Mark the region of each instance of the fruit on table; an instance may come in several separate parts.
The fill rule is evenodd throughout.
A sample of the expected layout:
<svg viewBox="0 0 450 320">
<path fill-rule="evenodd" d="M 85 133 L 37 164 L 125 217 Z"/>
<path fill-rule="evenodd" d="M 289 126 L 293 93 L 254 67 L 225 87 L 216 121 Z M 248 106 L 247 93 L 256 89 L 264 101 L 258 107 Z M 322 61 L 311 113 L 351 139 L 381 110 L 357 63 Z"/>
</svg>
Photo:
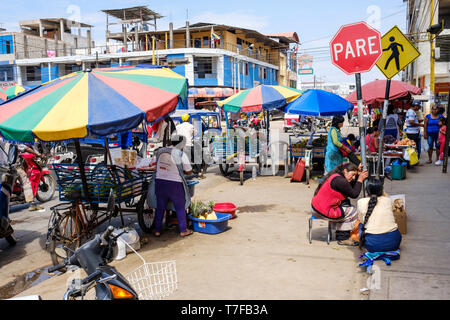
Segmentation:
<svg viewBox="0 0 450 320">
<path fill-rule="evenodd" d="M 401 140 L 396 142 L 396 145 L 413 146 L 417 145 L 416 144 L 413 140 L 410 140 L 409 138 L 405 138 Z"/>
</svg>

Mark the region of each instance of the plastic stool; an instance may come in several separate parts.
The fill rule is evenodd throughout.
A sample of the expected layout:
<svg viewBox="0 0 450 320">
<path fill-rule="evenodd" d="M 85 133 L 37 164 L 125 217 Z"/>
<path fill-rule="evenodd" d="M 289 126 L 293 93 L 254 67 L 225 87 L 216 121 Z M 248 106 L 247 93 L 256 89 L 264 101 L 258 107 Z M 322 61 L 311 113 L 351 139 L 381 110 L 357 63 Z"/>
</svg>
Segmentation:
<svg viewBox="0 0 450 320">
<path fill-rule="evenodd" d="M 312 224 L 313 220 L 326 220 L 324 219 L 316 218 L 316 217 L 312 215 L 308 220 L 309 222 L 309 242 L 311 245 L 312 241 Z M 327 243 L 329 246 L 331 239 L 332 241 L 332 221 L 328 220 L 328 230 L 327 239 Z"/>
</svg>

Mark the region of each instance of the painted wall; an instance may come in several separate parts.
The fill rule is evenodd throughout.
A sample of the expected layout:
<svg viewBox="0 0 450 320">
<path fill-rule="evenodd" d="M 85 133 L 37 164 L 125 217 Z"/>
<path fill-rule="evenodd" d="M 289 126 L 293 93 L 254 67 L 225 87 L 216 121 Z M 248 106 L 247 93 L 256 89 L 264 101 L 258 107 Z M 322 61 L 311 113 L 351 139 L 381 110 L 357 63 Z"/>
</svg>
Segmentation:
<svg viewBox="0 0 450 320">
<path fill-rule="evenodd" d="M 182 76 L 186 76 L 186 69 L 185 65 L 177 65 L 171 70 L 181 75 Z M 183 54 L 174 54 L 170 55 L 167 55 L 167 59 L 169 62 L 171 58 L 178 59 L 184 59 L 185 57 L 185 55 Z"/>
<path fill-rule="evenodd" d="M 45 67 L 41 67 L 41 82 L 44 83 L 48 82 L 49 81 L 58 78 L 59 71 L 59 67 L 57 66 L 51 66 L 50 68 L 50 75 L 49 75 L 49 70 L 48 66 L 43 66 Z M 50 80 L 50 76 L 51 75 L 51 78 Z"/>
<path fill-rule="evenodd" d="M 14 42 L 13 35 L 6 35 L 4 36 L 0 36 L 0 54 L 13 54 L 14 52 Z M 9 53 L 8 51 L 9 48 Z"/>
</svg>

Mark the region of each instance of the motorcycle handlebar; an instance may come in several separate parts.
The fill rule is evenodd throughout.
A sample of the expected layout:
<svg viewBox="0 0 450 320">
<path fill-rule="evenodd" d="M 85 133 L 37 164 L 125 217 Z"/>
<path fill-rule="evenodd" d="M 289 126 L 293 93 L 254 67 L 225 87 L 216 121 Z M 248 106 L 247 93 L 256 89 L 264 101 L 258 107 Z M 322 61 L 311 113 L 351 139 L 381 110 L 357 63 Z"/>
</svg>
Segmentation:
<svg viewBox="0 0 450 320">
<path fill-rule="evenodd" d="M 109 226 L 105 232 L 101 235 L 102 243 L 102 244 L 106 245 L 109 242 L 110 238 L 111 235 L 114 230 L 114 228 L 113 226 Z"/>
<path fill-rule="evenodd" d="M 47 273 L 52 273 L 61 269 L 65 267 L 66 265 L 66 263 L 64 262 L 61 263 L 55 266 L 49 267 L 47 271 L 49 272 Z"/>
</svg>

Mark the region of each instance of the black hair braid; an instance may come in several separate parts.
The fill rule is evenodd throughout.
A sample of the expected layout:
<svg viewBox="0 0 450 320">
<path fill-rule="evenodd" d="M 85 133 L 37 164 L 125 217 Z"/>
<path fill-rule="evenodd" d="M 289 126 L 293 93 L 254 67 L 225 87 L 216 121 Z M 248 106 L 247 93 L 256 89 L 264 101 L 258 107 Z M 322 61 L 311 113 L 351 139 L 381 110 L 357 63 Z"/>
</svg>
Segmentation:
<svg viewBox="0 0 450 320">
<path fill-rule="evenodd" d="M 360 240 L 359 246 L 361 249 L 364 245 L 365 241 L 365 236 L 366 226 L 371 215 L 378 201 L 378 197 L 376 195 L 372 195 L 370 198 L 368 205 L 368 209 L 367 210 L 362 228 L 362 232 Z"/>
</svg>

